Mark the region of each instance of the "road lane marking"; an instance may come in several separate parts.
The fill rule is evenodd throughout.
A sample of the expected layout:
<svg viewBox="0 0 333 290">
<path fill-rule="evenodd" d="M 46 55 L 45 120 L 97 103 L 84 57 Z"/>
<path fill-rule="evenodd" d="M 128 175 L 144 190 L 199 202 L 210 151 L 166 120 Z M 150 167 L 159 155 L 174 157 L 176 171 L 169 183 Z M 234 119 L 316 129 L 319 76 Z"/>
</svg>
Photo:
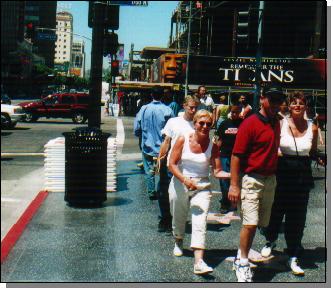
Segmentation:
<svg viewBox="0 0 333 290">
<path fill-rule="evenodd" d="M 125 138 L 125 133 L 122 119 L 118 118 L 117 119 L 117 134 L 116 138 L 117 142 L 117 155 L 120 156 L 122 152 L 122 148 L 124 144 Z"/>
<path fill-rule="evenodd" d="M 45 153 L 1 153 L 1 157 L 14 156 L 43 156 L 44 158 L 45 154 Z"/>
</svg>

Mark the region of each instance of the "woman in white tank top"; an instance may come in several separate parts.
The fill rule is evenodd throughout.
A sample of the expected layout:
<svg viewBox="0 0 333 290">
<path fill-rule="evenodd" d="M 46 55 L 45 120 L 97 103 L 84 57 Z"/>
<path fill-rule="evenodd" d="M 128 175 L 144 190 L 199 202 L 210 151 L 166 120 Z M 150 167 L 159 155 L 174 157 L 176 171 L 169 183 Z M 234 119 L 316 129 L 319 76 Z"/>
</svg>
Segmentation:
<svg viewBox="0 0 333 290">
<path fill-rule="evenodd" d="M 318 127 L 303 117 L 306 110 L 307 102 L 302 92 L 296 92 L 288 99 L 290 117 L 286 117 L 282 120 L 280 146 L 281 155 L 279 158 L 276 176 L 277 180 L 277 184 L 274 201 L 272 208 L 269 226 L 264 230 L 267 242 L 262 251 L 262 256 L 270 256 L 272 248 L 276 246 L 275 242 L 278 237 L 279 229 L 282 223 L 283 217 L 285 217 L 285 222 L 284 233 L 287 246 L 287 252 L 289 256 L 289 265 L 294 275 L 304 275 L 303 269 L 299 266 L 298 261 L 302 247 L 301 242 L 305 225 L 309 193 L 314 184 L 311 169 L 311 157 L 317 150 Z"/>
<path fill-rule="evenodd" d="M 222 171 L 219 155 L 219 151 L 217 145 L 212 142 L 209 137 L 209 132 L 213 123 L 212 114 L 205 110 L 200 110 L 195 115 L 193 119 L 194 125 L 194 132 L 178 138 L 172 150 L 169 162 L 169 169 L 173 174 L 169 188 L 170 207 L 172 216 L 172 220 L 173 234 L 175 238 L 175 246 L 173 252 L 175 256 L 181 256 L 183 253 L 182 249 L 186 223 L 189 209 L 191 209 L 192 217 L 192 226 L 191 247 L 194 251 L 194 274 L 204 274 L 214 271 L 203 260 L 207 220 L 207 216 L 211 198 L 211 194 L 209 178 L 209 174 L 210 164 L 213 168 L 215 177 L 220 178 L 230 178 L 230 174 L 226 172 Z"/>
</svg>

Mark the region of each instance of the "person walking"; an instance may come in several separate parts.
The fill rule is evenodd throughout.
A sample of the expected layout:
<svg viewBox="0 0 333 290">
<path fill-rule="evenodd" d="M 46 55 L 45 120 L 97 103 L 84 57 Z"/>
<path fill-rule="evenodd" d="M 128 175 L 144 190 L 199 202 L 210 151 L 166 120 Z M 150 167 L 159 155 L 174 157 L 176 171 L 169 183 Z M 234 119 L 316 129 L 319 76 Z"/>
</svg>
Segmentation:
<svg viewBox="0 0 333 290">
<path fill-rule="evenodd" d="M 230 107 L 227 103 L 227 99 L 225 95 L 221 95 L 220 98 L 220 104 L 215 108 L 214 112 L 215 114 L 214 121 L 216 125 L 216 130 L 224 120 L 228 119 L 228 115 L 230 111 Z"/>
<path fill-rule="evenodd" d="M 163 232 L 171 230 L 171 226 L 172 218 L 170 212 L 169 193 L 168 193 L 170 181 L 172 177 L 172 175 L 168 168 L 171 151 L 178 137 L 186 134 L 190 132 L 194 131 L 193 120 L 194 115 L 200 102 L 196 96 L 192 96 L 188 95 L 184 100 L 183 109 L 184 107 L 184 115 L 177 117 L 169 119 L 162 131 L 164 139 L 160 149 L 158 160 L 160 176 L 160 190 L 159 203 L 161 214 L 161 219 L 158 227 L 160 232 Z"/>
<path fill-rule="evenodd" d="M 231 156 L 239 126 L 243 120 L 240 118 L 241 106 L 237 105 L 232 105 L 230 108 L 231 117 L 222 121 L 217 129 L 216 134 L 218 138 L 218 145 L 220 149 L 220 158 L 223 170 L 230 173 L 230 166 Z M 230 179 L 219 179 L 222 196 L 220 202 L 220 213 L 225 214 L 238 208 L 232 206 L 228 198 L 228 195 L 230 183 Z"/>
<path fill-rule="evenodd" d="M 231 161 L 231 177 L 228 198 L 234 205 L 240 201 L 240 210 L 242 221 L 242 225 L 240 233 L 240 248 L 234 263 L 234 267 L 238 282 L 252 282 L 253 274 L 248 260 L 248 256 L 256 231 L 257 227 L 265 227 L 268 225 L 275 191 L 276 181 L 275 174 L 277 165 L 279 142 L 280 144 L 280 124 L 277 116 L 281 105 L 285 97 L 281 89 L 276 86 L 267 86 L 263 90 L 260 100 L 261 108 L 259 112 L 245 119 L 239 128 L 232 154 Z"/>
<path fill-rule="evenodd" d="M 198 97 L 200 101 L 200 105 L 198 108 L 198 110 L 204 109 L 207 110 L 212 113 L 214 109 L 215 105 L 213 100 L 211 96 L 207 95 L 207 91 L 205 86 L 204 85 L 200 85 L 198 88 L 197 93 L 197 97 Z"/>
<path fill-rule="evenodd" d="M 239 103 L 241 104 L 242 108 L 242 110 L 240 114 L 240 118 L 244 119 L 248 117 L 252 114 L 252 108 L 249 104 L 245 95 L 241 94 L 239 98 Z"/>
<path fill-rule="evenodd" d="M 152 95 L 153 101 L 141 108 L 136 117 L 134 123 L 134 132 L 137 137 L 142 136 L 141 146 L 144 168 L 146 178 L 147 192 L 149 199 L 156 200 L 158 197 L 155 187 L 155 174 L 156 160 L 160 150 L 160 146 L 162 142 L 162 136 L 161 131 L 164 127 L 167 121 L 172 117 L 174 117 L 172 110 L 167 106 L 161 102 L 163 91 L 159 88 L 155 87 L 152 91 Z"/>
<path fill-rule="evenodd" d="M 262 257 L 267 257 L 271 255 L 272 249 L 276 247 L 276 242 L 283 217 L 285 217 L 284 234 L 287 246 L 287 253 L 289 257 L 288 264 L 293 274 L 298 275 L 304 275 L 304 271 L 299 264 L 299 259 L 302 249 L 301 242 L 306 221 L 307 207 L 309 197 L 309 193 L 314 184 L 311 167 L 311 156 L 315 156 L 317 149 L 318 127 L 310 120 L 305 119 L 304 115 L 307 109 L 307 101 L 302 92 L 295 92 L 288 100 L 290 116 L 282 120 L 281 130 L 280 149 L 277 171 L 277 185 L 269 225 L 264 231 L 267 242 L 261 251 Z"/>
<path fill-rule="evenodd" d="M 173 233 L 175 240 L 175 244 L 173 252 L 175 256 L 183 256 L 183 242 L 185 231 L 185 227 L 189 209 L 191 209 L 192 217 L 192 226 L 191 247 L 194 251 L 194 273 L 199 275 L 209 273 L 214 270 L 206 264 L 203 259 L 205 246 L 207 219 L 208 211 L 212 194 L 210 189 L 209 172 L 211 163 L 216 178 L 229 178 L 230 174 L 223 171 L 220 162 L 218 148 L 210 139 L 209 134 L 213 121 L 212 114 L 205 110 L 200 110 L 193 116 L 194 131 L 178 138 L 171 153 L 169 163 L 169 169 L 173 175 L 169 188 Z"/>
</svg>

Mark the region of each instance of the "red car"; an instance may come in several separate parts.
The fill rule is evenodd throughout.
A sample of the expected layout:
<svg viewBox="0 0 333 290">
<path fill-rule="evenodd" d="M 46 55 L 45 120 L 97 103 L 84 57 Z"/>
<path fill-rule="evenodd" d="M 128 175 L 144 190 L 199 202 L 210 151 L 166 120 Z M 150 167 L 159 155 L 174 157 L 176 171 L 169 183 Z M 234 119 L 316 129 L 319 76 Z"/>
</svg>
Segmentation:
<svg viewBox="0 0 333 290">
<path fill-rule="evenodd" d="M 57 94 L 53 94 L 38 101 L 24 102 L 19 104 L 23 109 L 26 115 L 25 122 L 32 122 L 37 121 L 39 117 L 56 118 L 72 118 L 73 122 L 82 124 L 85 123 L 88 118 L 89 100 L 89 94 L 83 93 L 61 93 Z"/>
</svg>

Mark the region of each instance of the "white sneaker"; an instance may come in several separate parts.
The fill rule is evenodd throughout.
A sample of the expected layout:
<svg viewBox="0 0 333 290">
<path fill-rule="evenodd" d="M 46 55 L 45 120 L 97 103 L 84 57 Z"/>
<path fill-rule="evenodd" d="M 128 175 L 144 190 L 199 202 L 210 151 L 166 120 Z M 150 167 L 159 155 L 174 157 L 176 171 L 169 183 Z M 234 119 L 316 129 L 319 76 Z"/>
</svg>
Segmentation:
<svg viewBox="0 0 333 290">
<path fill-rule="evenodd" d="M 201 259 L 199 262 L 194 265 L 194 273 L 199 275 L 204 274 L 210 273 L 213 272 L 213 268 L 209 266 Z"/>
<path fill-rule="evenodd" d="M 233 270 L 235 270 L 238 281 L 239 282 L 252 282 L 252 280 L 253 274 L 249 263 L 245 265 L 241 265 L 239 259 L 235 259 L 233 266 Z"/>
<path fill-rule="evenodd" d="M 302 276 L 304 275 L 304 271 L 299 265 L 298 259 L 296 257 L 292 257 L 288 260 L 288 264 L 294 275 Z"/>
<path fill-rule="evenodd" d="M 270 256 L 272 252 L 272 250 L 276 247 L 276 243 L 274 242 L 267 242 L 265 246 L 262 248 L 261 252 L 261 256 L 266 258 Z"/>
<path fill-rule="evenodd" d="M 175 245 L 173 251 L 174 256 L 175 256 L 179 257 L 183 255 L 183 241 L 181 240 L 177 241 L 176 240 Z"/>
</svg>

